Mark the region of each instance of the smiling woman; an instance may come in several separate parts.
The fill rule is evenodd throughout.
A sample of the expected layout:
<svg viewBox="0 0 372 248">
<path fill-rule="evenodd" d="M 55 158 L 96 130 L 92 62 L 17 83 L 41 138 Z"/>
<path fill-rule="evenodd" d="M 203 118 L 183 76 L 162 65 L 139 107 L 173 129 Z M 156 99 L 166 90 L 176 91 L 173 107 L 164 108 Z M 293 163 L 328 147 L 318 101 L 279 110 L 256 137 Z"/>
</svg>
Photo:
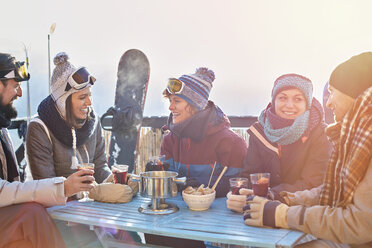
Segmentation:
<svg viewBox="0 0 372 248">
<path fill-rule="evenodd" d="M 331 151 L 331 147 L 325 134 L 325 127 L 323 110 L 321 105 L 316 99 L 312 97 L 313 89 L 312 82 L 306 77 L 296 74 L 286 74 L 281 76 L 274 82 L 274 86 L 272 90 L 272 100 L 259 117 L 259 121 L 251 126 L 248 131 L 250 136 L 248 150 L 244 162 L 243 170 L 240 176 L 249 178 L 249 174 L 268 172 L 270 173 L 270 186 L 272 190 L 272 197 L 279 199 L 279 192 L 284 191 L 294 192 L 295 191 L 313 188 L 321 184 L 325 170 Z"/>
<path fill-rule="evenodd" d="M 69 96 L 66 100 L 66 121 L 69 126 L 79 128 L 83 124 L 84 124 L 86 119 L 89 118 L 89 113 L 91 110 L 90 105 L 91 107 L 92 102 L 91 97 L 91 91 L 90 86 L 89 88 L 85 88 L 80 91 L 74 93 Z"/>
<path fill-rule="evenodd" d="M 295 119 L 306 111 L 306 100 L 304 94 L 299 90 L 295 88 L 296 89 L 290 89 L 281 91 L 275 98 L 275 110 L 276 114 L 285 119 Z"/>
<path fill-rule="evenodd" d="M 95 80 L 84 66 L 77 68 L 70 63 L 67 54 L 63 53 L 58 53 L 54 59 L 55 67 L 51 81 L 51 95 L 44 99 L 40 104 L 38 108 L 38 118 L 30 123 L 27 132 L 27 153 L 32 175 L 34 179 L 40 179 L 55 176 L 62 176 L 66 177 L 76 171 L 78 164 L 87 163 L 94 163 L 94 177 L 99 184 L 111 174 L 106 161 L 105 145 L 100 124 L 92 107 L 91 94 L 91 88 Z"/>
</svg>

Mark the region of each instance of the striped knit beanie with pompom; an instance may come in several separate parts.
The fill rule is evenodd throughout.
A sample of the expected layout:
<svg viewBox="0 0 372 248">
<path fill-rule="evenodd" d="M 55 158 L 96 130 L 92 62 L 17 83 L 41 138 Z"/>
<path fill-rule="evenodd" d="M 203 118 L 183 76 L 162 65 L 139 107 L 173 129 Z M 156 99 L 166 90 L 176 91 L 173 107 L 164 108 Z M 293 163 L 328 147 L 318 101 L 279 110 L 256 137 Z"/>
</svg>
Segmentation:
<svg viewBox="0 0 372 248">
<path fill-rule="evenodd" d="M 181 92 L 177 95 L 185 100 L 194 106 L 199 110 L 201 110 L 205 108 L 208 102 L 209 95 L 212 87 L 212 83 L 215 78 L 214 72 L 204 67 L 200 67 L 202 68 L 198 68 L 194 74 L 183 75 L 178 79 L 185 84 Z"/>
</svg>

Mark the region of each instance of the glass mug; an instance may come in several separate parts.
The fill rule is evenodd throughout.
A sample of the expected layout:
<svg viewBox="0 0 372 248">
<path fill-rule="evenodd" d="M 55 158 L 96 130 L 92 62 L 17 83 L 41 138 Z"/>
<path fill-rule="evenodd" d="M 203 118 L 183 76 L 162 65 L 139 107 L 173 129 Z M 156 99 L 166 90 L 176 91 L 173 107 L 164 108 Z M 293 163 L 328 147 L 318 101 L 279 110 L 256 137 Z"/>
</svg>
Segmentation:
<svg viewBox="0 0 372 248">
<path fill-rule="evenodd" d="M 250 178 L 254 195 L 265 197 L 267 197 L 269 187 L 270 177 L 270 173 L 253 173 L 255 174 L 250 174 Z"/>
<path fill-rule="evenodd" d="M 145 171 L 168 171 L 170 165 L 169 164 L 165 162 L 165 155 L 156 155 L 158 156 L 153 156 L 149 158 L 149 160 L 146 165 Z"/>
<path fill-rule="evenodd" d="M 117 165 L 112 165 L 111 169 L 113 174 L 113 180 L 115 184 L 127 184 L 127 175 L 129 166 L 127 165 L 119 164 L 115 164 Z"/>
<path fill-rule="evenodd" d="M 89 169 L 94 171 L 94 165 L 95 167 L 94 163 L 80 163 L 82 164 L 78 164 L 78 171 L 84 169 Z M 83 193 L 83 198 L 78 201 L 81 202 L 93 201 L 93 199 L 90 199 L 88 196 L 88 192 L 86 191 L 81 192 Z M 83 181 L 83 183 L 88 183 L 88 184 L 92 182 L 90 181 Z M 86 175 L 81 175 L 84 176 Z"/>
<path fill-rule="evenodd" d="M 229 179 L 230 185 L 230 191 L 235 195 L 239 195 L 239 190 L 242 188 L 248 188 L 248 179 L 246 178 L 231 178 Z"/>
</svg>

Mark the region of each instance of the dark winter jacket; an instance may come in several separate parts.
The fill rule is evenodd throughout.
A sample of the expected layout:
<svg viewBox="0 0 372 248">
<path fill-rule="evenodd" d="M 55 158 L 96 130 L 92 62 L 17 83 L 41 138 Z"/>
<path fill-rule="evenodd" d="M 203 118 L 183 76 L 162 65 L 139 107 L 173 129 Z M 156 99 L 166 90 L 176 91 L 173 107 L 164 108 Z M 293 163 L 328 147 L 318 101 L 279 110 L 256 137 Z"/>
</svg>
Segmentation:
<svg viewBox="0 0 372 248">
<path fill-rule="evenodd" d="M 165 154 L 167 162 L 170 164 L 169 170 L 178 172 L 179 176 L 185 176 L 189 178 L 194 178 L 201 184 L 207 186 L 215 161 L 216 166 L 210 186 L 212 186 L 225 166 L 229 167 L 216 188 L 216 196 L 219 197 L 225 196 L 229 190 L 229 178 L 238 176 L 241 171 L 242 164 L 246 151 L 246 143 L 242 138 L 229 129 L 231 124 L 228 119 L 218 107 L 213 102 L 209 101 L 208 106 L 203 110 L 196 113 L 189 119 L 178 125 L 172 125 L 172 114 L 170 115 L 168 123 L 170 133 L 164 137 L 161 148 L 161 154 Z"/>
<path fill-rule="evenodd" d="M 283 191 L 293 192 L 312 188 L 318 186 L 322 183 L 327 165 L 332 149 L 325 133 L 325 125 L 323 121 L 313 129 L 308 136 L 304 136 L 300 139 L 290 145 L 280 146 L 276 143 L 272 143 L 266 138 L 262 125 L 257 122 L 247 131 L 250 135 L 247 154 L 244 160 L 244 165 L 241 176 L 249 178 L 249 174 L 261 172 L 270 172 L 270 185 L 272 190 L 276 193 Z"/>
</svg>

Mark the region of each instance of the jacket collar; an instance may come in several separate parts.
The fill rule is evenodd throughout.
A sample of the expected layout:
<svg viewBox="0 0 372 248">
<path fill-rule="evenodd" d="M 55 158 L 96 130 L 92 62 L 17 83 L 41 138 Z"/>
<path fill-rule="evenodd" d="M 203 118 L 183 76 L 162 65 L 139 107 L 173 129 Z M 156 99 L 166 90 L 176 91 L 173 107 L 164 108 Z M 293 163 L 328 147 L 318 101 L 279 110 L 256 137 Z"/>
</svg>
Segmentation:
<svg viewBox="0 0 372 248">
<path fill-rule="evenodd" d="M 168 119 L 168 129 L 179 138 L 189 138 L 196 142 L 201 142 L 205 136 L 210 135 L 221 130 L 222 129 L 230 127 L 230 123 L 228 119 L 224 114 L 221 109 L 217 106 L 210 100 L 206 108 L 196 113 L 188 119 L 178 124 L 173 124 L 172 119 L 172 112 Z"/>
</svg>

